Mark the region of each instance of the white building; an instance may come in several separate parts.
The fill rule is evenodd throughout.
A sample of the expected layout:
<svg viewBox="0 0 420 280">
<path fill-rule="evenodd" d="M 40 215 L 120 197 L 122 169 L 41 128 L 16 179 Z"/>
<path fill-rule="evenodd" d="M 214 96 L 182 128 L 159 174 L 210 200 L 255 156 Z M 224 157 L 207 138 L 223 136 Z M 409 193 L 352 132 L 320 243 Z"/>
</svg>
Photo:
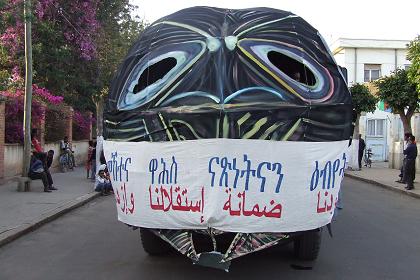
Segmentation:
<svg viewBox="0 0 420 280">
<path fill-rule="evenodd" d="M 347 69 L 348 81 L 349 86 L 355 83 L 361 83 L 373 81 L 381 77 L 390 75 L 391 72 L 399 68 L 407 68 L 411 63 L 406 59 L 407 51 L 407 44 L 411 41 L 407 40 L 388 40 L 366 39 L 355 39 L 339 38 L 330 47 L 335 59 L 339 65 Z M 379 102 L 377 110 L 373 113 L 368 113 L 360 118 L 360 132 L 365 140 L 367 147 L 371 148 L 374 155 L 372 160 L 383 161 L 389 160 L 389 152 L 398 154 L 402 151 L 394 151 L 394 141 L 399 141 L 403 135 L 402 124 L 398 116 L 394 115 L 384 108 L 383 102 Z"/>
</svg>

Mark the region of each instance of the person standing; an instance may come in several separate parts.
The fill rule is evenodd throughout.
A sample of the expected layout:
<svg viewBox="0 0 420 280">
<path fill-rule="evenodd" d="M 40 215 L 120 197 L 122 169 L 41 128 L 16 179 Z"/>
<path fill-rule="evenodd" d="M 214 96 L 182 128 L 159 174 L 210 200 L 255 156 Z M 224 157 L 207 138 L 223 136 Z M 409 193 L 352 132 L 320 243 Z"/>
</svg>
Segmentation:
<svg viewBox="0 0 420 280">
<path fill-rule="evenodd" d="M 406 157 L 404 154 L 404 156 L 401 168 L 400 169 L 400 173 L 399 175 L 400 179 L 396 181 L 396 182 L 404 184 L 406 184 L 406 183 L 403 178 L 404 178 L 404 168 L 406 161 Z M 408 132 L 407 131 L 404 135 L 403 151 L 405 150 L 408 145 L 409 141 L 409 138 L 412 134 Z"/>
<path fill-rule="evenodd" d="M 89 143 L 88 152 L 86 165 L 87 175 L 87 179 L 94 177 L 95 176 L 94 172 L 91 177 L 90 175 L 92 175 L 90 173 L 92 166 L 91 158 L 94 147 L 93 146 L 93 140 L 89 140 Z"/>
<path fill-rule="evenodd" d="M 406 148 L 403 153 L 404 153 L 405 157 L 404 174 L 403 181 L 407 182 L 407 187 L 406 185 L 405 189 L 410 190 L 414 189 L 414 185 L 413 183 L 416 170 L 415 167 L 415 161 L 418 153 L 416 144 L 415 143 L 415 137 L 412 135 L 410 135 L 408 140 L 408 144 Z"/>
<path fill-rule="evenodd" d="M 91 180 L 94 181 L 95 181 L 96 173 L 96 150 L 97 142 L 95 141 L 94 140 L 93 145 L 91 150 L 91 154 L 88 160 L 91 164 Z"/>
<path fill-rule="evenodd" d="M 362 138 L 362 136 L 363 135 L 359 134 L 359 141 L 358 156 L 358 160 L 359 170 L 363 169 L 362 168 L 362 164 L 363 154 L 366 146 L 365 142 Z"/>
<path fill-rule="evenodd" d="M 64 136 L 63 140 L 60 141 L 60 145 L 61 155 L 67 155 L 68 160 L 71 160 L 72 162 L 72 166 L 75 167 L 76 165 L 76 164 L 72 148 L 67 136 Z"/>
<path fill-rule="evenodd" d="M 43 153 L 43 150 L 41 146 L 40 142 L 37 138 L 37 135 L 38 131 L 35 127 L 31 132 L 31 138 L 32 152 L 35 153 Z"/>
</svg>

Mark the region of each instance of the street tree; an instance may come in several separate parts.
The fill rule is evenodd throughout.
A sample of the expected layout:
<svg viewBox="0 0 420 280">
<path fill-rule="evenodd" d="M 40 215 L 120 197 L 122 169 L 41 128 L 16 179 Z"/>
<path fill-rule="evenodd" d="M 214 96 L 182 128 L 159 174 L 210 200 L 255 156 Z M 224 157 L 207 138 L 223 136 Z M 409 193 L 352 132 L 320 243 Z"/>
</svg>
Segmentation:
<svg viewBox="0 0 420 280">
<path fill-rule="evenodd" d="M 356 83 L 350 87 L 350 91 L 352 96 L 353 105 L 356 113 L 357 114 L 353 138 L 357 139 L 359 132 L 359 123 L 360 117 L 362 112 L 374 112 L 376 108 L 376 104 L 378 100 L 371 92 L 367 86 L 359 83 Z"/>
<path fill-rule="evenodd" d="M 411 61 L 411 64 L 408 70 L 408 79 L 411 83 L 415 84 L 417 89 L 417 93 L 420 94 L 420 35 L 419 34 L 414 40 L 409 43 L 408 48 L 407 59 Z"/>
<path fill-rule="evenodd" d="M 420 99 L 415 84 L 409 81 L 408 78 L 407 71 L 403 69 L 397 69 L 396 71 L 392 72 L 390 76 L 386 76 L 374 82 L 378 89 L 378 97 L 382 100 L 387 103 L 394 113 L 399 115 L 403 124 L 404 132 L 408 132 L 412 133 L 411 122 L 411 118 L 417 109 L 418 111 Z"/>
<path fill-rule="evenodd" d="M 98 135 L 102 135 L 102 116 L 104 107 L 103 100 L 107 96 L 111 81 L 118 67 L 122 62 L 128 51 L 144 29 L 145 25 L 138 17 L 133 15 L 133 12 L 137 7 L 129 3 L 129 0 L 102 0 L 98 5 L 97 18 L 101 26 L 96 40 L 97 52 L 97 58 L 95 62 L 97 65 L 97 78 L 95 83 L 98 90 L 92 95 L 92 99 L 96 106 L 97 118 L 97 131 Z"/>
</svg>

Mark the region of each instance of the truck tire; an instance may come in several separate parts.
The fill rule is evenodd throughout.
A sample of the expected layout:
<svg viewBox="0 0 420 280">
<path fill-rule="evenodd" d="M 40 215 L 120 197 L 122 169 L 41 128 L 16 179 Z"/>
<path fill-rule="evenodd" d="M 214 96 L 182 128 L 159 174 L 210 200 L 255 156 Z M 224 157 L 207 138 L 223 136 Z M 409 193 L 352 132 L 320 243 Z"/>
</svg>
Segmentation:
<svg viewBox="0 0 420 280">
<path fill-rule="evenodd" d="M 171 247 L 169 244 L 149 230 L 149 229 L 144 228 L 140 228 L 140 236 L 143 247 L 146 253 L 150 255 L 155 256 L 162 255 L 170 251 Z"/>
<path fill-rule="evenodd" d="M 306 261 L 311 261 L 315 260 L 318 256 L 320 249 L 322 233 L 322 229 L 316 229 L 309 231 L 303 232 L 300 236 L 295 239 L 294 243 L 294 247 L 295 255 L 298 259 Z"/>
</svg>

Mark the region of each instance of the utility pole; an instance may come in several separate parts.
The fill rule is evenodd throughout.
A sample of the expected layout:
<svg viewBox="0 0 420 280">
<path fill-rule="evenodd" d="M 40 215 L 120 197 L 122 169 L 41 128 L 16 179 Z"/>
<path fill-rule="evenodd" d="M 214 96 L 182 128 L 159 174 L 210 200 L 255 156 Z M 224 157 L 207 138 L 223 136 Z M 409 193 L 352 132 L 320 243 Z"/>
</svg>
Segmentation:
<svg viewBox="0 0 420 280">
<path fill-rule="evenodd" d="M 27 177 L 28 172 L 30 167 L 31 149 L 31 118 L 32 96 L 32 55 L 31 28 L 32 15 L 31 8 L 31 0 L 24 0 L 24 9 L 25 31 L 25 88 L 24 121 L 24 145 L 23 164 L 22 177 Z"/>
</svg>

